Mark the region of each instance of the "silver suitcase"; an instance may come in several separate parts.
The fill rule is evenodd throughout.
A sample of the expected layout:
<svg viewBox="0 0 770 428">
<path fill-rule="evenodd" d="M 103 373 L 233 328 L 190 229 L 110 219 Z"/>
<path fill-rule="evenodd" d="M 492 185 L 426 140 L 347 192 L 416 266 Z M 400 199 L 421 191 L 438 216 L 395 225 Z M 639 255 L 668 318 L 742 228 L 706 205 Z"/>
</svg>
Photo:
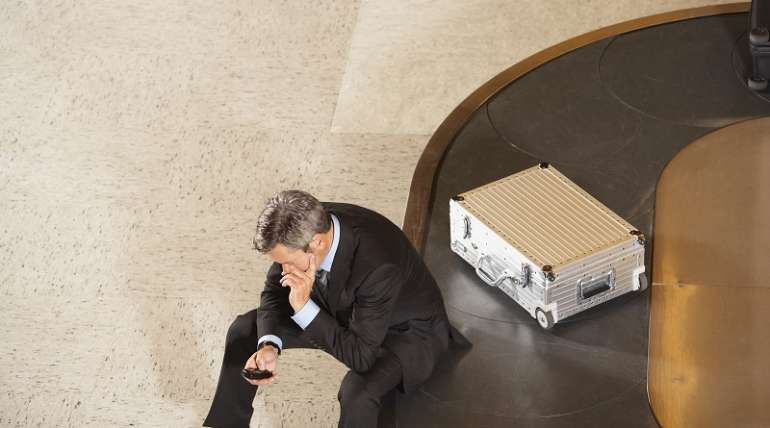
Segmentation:
<svg viewBox="0 0 770 428">
<path fill-rule="evenodd" d="M 476 273 L 487 285 L 499 288 L 522 307 L 546 330 L 568 317 L 626 293 L 647 289 L 644 261 L 645 236 L 546 162 L 454 197 L 450 200 L 450 240 L 452 250 L 475 268 Z"/>
</svg>

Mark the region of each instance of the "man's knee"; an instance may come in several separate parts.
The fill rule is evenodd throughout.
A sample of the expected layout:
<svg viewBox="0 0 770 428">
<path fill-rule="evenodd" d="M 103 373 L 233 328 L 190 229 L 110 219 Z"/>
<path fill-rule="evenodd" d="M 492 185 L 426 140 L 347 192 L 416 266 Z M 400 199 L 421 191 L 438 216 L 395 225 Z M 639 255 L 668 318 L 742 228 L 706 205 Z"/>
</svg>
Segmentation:
<svg viewBox="0 0 770 428">
<path fill-rule="evenodd" d="M 234 321 L 231 324 L 227 332 L 226 341 L 226 346 L 228 347 L 239 344 L 244 343 L 244 341 L 252 339 L 256 340 L 256 321 L 255 317 L 249 316 L 250 312 L 246 314 L 238 315 Z"/>
<path fill-rule="evenodd" d="M 379 404 L 379 401 L 378 397 L 374 397 L 366 388 L 366 383 L 363 377 L 359 374 L 351 370 L 345 376 L 342 381 L 338 394 L 338 399 L 341 405 L 341 406 L 352 407 L 357 407 L 362 405 Z"/>
</svg>

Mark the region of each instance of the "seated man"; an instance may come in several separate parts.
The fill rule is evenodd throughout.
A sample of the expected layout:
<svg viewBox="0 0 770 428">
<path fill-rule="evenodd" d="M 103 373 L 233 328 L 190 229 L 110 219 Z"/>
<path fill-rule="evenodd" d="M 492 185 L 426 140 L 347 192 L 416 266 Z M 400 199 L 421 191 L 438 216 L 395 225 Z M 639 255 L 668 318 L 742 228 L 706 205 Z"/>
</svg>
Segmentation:
<svg viewBox="0 0 770 428">
<path fill-rule="evenodd" d="M 248 427 L 253 411 L 252 403 L 258 386 L 272 384 L 277 376 L 261 380 L 247 380 L 240 375 L 243 368 L 276 371 L 280 351 L 289 348 L 320 348 L 351 368 L 343 380 L 338 394 L 341 410 L 339 427 L 376 427 L 382 395 L 397 387 L 406 392 L 412 391 L 429 377 L 440 355 L 447 350 L 450 339 L 450 329 L 440 290 L 421 258 L 401 230 L 380 214 L 358 206 L 340 203 L 322 203 L 308 193 L 294 190 L 281 192 L 270 198 L 258 219 L 254 244 L 256 250 L 269 256 L 274 263 L 268 271 L 260 306 L 256 309 L 238 316 L 229 328 L 221 373 L 211 409 L 203 425 L 215 427 Z"/>
</svg>

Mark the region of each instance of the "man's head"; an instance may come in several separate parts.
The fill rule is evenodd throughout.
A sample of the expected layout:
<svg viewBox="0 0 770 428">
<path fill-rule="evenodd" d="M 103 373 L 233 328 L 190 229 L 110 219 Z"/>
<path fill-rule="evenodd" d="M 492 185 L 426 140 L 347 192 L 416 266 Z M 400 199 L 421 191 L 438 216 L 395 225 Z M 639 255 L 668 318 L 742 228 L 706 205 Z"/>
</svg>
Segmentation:
<svg viewBox="0 0 770 428">
<path fill-rule="evenodd" d="M 310 264 L 310 256 L 315 255 L 317 266 L 328 253 L 331 243 L 331 222 L 328 214 L 320 202 L 310 194 L 299 190 L 286 190 L 278 193 L 268 200 L 257 221 L 256 233 L 253 240 L 254 248 L 261 253 L 266 254 L 275 262 L 285 265 L 290 265 L 302 270 L 307 270 Z"/>
</svg>

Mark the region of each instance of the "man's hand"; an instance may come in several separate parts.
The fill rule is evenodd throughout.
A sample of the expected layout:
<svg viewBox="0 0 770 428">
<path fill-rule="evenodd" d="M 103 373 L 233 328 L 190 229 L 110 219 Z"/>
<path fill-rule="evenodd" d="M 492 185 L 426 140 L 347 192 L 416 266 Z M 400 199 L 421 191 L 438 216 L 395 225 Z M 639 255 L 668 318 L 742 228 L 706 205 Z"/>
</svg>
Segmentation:
<svg viewBox="0 0 770 428">
<path fill-rule="evenodd" d="M 270 345 L 265 345 L 264 347 L 252 355 L 247 361 L 244 368 L 252 370 L 258 369 L 261 370 L 268 370 L 272 372 L 273 376 L 269 378 L 260 380 L 244 379 L 251 384 L 256 386 L 269 385 L 273 383 L 277 380 L 278 376 L 276 372 L 278 354 L 277 349 Z"/>
<path fill-rule="evenodd" d="M 317 269 L 316 265 L 315 256 L 311 254 L 310 261 L 310 265 L 307 271 L 303 271 L 290 265 L 285 265 L 280 282 L 282 286 L 291 288 L 289 295 L 289 302 L 295 313 L 302 309 L 306 303 L 310 300 L 310 295 L 315 282 L 315 277 Z"/>
</svg>

